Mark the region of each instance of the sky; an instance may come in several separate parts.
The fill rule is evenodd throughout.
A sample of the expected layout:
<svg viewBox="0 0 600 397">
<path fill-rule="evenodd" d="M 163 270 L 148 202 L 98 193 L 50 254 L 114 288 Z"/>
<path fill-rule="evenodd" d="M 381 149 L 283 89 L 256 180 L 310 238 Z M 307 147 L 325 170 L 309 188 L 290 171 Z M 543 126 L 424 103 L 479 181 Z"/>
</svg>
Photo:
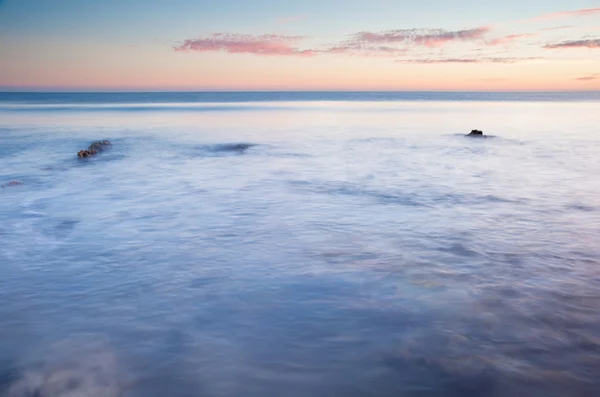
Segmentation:
<svg viewBox="0 0 600 397">
<path fill-rule="evenodd" d="M 286 0 L 0 0 L 0 91 L 320 91 L 533 91 L 600 90 L 600 0 Z"/>
</svg>

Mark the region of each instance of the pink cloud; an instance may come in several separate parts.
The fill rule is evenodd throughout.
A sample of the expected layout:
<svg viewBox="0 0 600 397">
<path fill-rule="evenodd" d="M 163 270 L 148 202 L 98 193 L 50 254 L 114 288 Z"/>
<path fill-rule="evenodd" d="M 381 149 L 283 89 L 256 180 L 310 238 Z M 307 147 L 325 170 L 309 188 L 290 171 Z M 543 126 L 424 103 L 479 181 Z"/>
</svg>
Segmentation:
<svg viewBox="0 0 600 397">
<path fill-rule="evenodd" d="M 560 43 L 552 44 L 545 45 L 544 48 L 549 49 L 573 48 L 583 48 L 596 49 L 600 48 L 600 39 L 581 39 L 583 40 L 565 41 Z"/>
<path fill-rule="evenodd" d="M 189 39 L 173 49 L 180 52 L 224 52 L 238 54 L 244 53 L 257 55 L 270 56 L 314 56 L 315 52 L 311 50 L 300 50 L 292 45 L 303 38 L 300 36 L 288 36 L 272 34 L 266 34 L 257 36 L 226 33 L 216 33 L 211 35 L 195 39 Z"/>
<path fill-rule="evenodd" d="M 594 80 L 596 79 L 595 75 L 593 76 L 586 76 L 577 78 L 574 80 L 583 81 L 587 81 Z"/>
<path fill-rule="evenodd" d="M 537 35 L 535 34 L 527 33 L 529 34 L 517 34 L 509 35 L 501 38 L 490 40 L 492 41 L 487 42 L 487 44 L 492 46 L 501 45 L 505 45 L 510 44 L 521 39 L 526 38 L 534 37 Z"/>
<path fill-rule="evenodd" d="M 455 31 L 449 31 L 441 29 L 403 29 L 386 31 L 377 33 L 369 32 L 358 32 L 350 41 L 355 43 L 374 44 L 411 43 L 427 47 L 437 47 L 442 46 L 451 42 L 464 41 L 474 41 L 482 38 L 490 29 L 489 27 L 481 27 L 477 28 Z"/>
<path fill-rule="evenodd" d="M 567 11 L 562 11 L 544 14 L 535 17 L 514 21 L 520 23 L 529 23 L 536 22 L 553 20 L 572 17 L 580 17 L 600 15 L 600 6 L 595 8 L 591 8 L 575 10 Z M 556 27 L 551 27 L 539 30 L 550 30 L 570 28 L 575 26 L 560 26 Z"/>
<path fill-rule="evenodd" d="M 350 39 L 336 44 L 331 47 L 323 49 L 301 49 L 296 46 L 297 41 L 303 40 L 303 36 L 289 36 L 273 34 L 253 35 L 245 35 L 229 33 L 217 33 L 194 39 L 189 39 L 174 48 L 175 51 L 184 52 L 222 52 L 234 54 L 242 53 L 266 56 L 297 56 L 308 57 L 320 54 L 344 54 L 362 56 L 396 56 L 404 54 L 407 50 L 393 45 L 412 44 L 433 48 L 442 46 L 450 42 L 473 41 L 481 39 L 490 30 L 488 26 L 479 28 L 451 31 L 440 29 L 405 29 L 377 32 L 361 32 L 351 35 Z"/>
<path fill-rule="evenodd" d="M 399 63 L 422 64 L 465 64 L 478 63 L 482 62 L 478 59 L 472 58 L 445 58 L 443 59 L 414 59 L 398 60 L 395 62 Z"/>
<path fill-rule="evenodd" d="M 583 9 L 568 11 L 556 12 L 542 15 L 533 19 L 538 20 L 544 20 L 560 18 L 566 17 L 581 16 L 588 16 L 593 15 L 600 14 L 600 7 L 596 7 L 598 8 L 593 8 Z"/>
</svg>

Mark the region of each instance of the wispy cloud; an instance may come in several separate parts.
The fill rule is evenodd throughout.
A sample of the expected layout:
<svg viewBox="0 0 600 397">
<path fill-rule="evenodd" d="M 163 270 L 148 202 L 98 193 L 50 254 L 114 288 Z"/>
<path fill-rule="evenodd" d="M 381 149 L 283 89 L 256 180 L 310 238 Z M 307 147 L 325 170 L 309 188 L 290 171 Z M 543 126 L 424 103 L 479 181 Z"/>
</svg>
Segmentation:
<svg viewBox="0 0 600 397">
<path fill-rule="evenodd" d="M 600 15 L 600 7 L 595 8 L 591 8 L 575 10 L 567 11 L 556 12 L 542 15 L 533 19 L 537 20 L 545 20 L 569 17 L 589 16 L 594 15 Z"/>
<path fill-rule="evenodd" d="M 550 27 L 539 29 L 541 31 L 549 31 L 565 29 L 574 28 L 574 26 L 572 25 L 566 25 L 564 26 Z"/>
<path fill-rule="evenodd" d="M 176 52 L 223 52 L 235 54 L 243 53 L 266 56 L 314 56 L 320 54 L 342 54 L 360 56 L 370 56 L 387 57 L 403 55 L 408 51 L 407 46 L 412 45 L 422 46 L 430 48 L 440 47 L 451 42 L 471 41 L 482 40 L 484 35 L 489 31 L 489 27 L 479 27 L 479 28 L 451 31 L 440 29 L 403 29 L 378 32 L 360 32 L 350 35 L 348 39 L 334 44 L 329 47 L 302 49 L 296 44 L 304 38 L 300 36 L 289 36 L 273 34 L 253 35 L 245 35 L 230 33 L 217 33 L 193 39 L 188 39 L 173 48 Z M 504 38 L 505 41 L 512 38 Z"/>
<path fill-rule="evenodd" d="M 588 48 L 592 49 L 596 48 L 600 48 L 600 39 L 581 39 L 583 40 L 565 41 L 560 43 L 550 44 L 545 45 L 544 48 L 549 49 L 574 48 Z"/>
<path fill-rule="evenodd" d="M 593 16 L 600 15 L 600 7 L 596 7 L 594 8 L 579 9 L 577 10 L 561 11 L 543 14 L 535 17 L 513 21 L 519 23 L 528 23 L 563 19 L 567 18 L 580 17 Z M 549 27 L 541 30 L 551 30 L 569 28 L 575 26 L 560 26 L 556 27 Z"/>
<path fill-rule="evenodd" d="M 379 32 L 361 32 L 354 34 L 346 44 L 350 45 L 385 44 L 413 44 L 428 47 L 438 47 L 452 42 L 469 41 L 473 41 L 481 39 L 491 29 L 488 27 L 480 27 L 476 28 L 455 31 L 451 31 L 440 29 L 402 29 Z"/>
<path fill-rule="evenodd" d="M 311 50 L 301 50 L 293 45 L 304 37 L 298 36 L 288 36 L 272 34 L 257 35 L 259 36 L 227 33 L 216 33 L 211 35 L 194 39 L 185 40 L 182 44 L 173 48 L 177 51 L 184 52 L 223 52 L 239 54 L 243 53 L 267 56 L 314 56 L 315 52 Z"/>
<path fill-rule="evenodd" d="M 576 78 L 575 80 L 580 81 L 586 81 L 595 80 L 597 78 L 596 75 L 591 75 L 593 76 L 585 76 Z"/>
<path fill-rule="evenodd" d="M 500 38 L 491 40 L 486 43 L 489 45 L 494 46 L 501 45 L 505 45 L 513 43 L 519 40 L 536 36 L 537 35 L 532 33 L 528 33 L 526 34 L 516 34 L 510 35 Z"/>
<path fill-rule="evenodd" d="M 397 63 L 424 64 L 465 64 L 488 63 L 493 63 L 510 64 L 514 63 L 542 59 L 535 57 L 520 58 L 508 57 L 483 57 L 479 58 L 438 58 L 416 59 L 406 59 L 396 60 Z"/>
<path fill-rule="evenodd" d="M 402 55 L 409 51 L 407 46 L 412 45 L 422 46 L 431 48 L 440 47 L 454 41 L 473 41 L 481 39 L 489 30 L 488 26 L 478 28 L 454 31 L 449 31 L 441 29 L 405 29 L 391 30 L 379 32 L 370 32 L 364 31 L 350 35 L 348 39 L 321 50 L 314 51 L 327 54 L 343 54 L 361 56 L 374 56 L 385 57 Z"/>
<path fill-rule="evenodd" d="M 443 59 L 414 59 L 396 60 L 395 62 L 399 63 L 420 64 L 465 64 L 478 63 L 482 62 L 478 59 L 472 58 L 445 58 Z"/>
<path fill-rule="evenodd" d="M 375 45 L 352 42 L 343 42 L 322 50 L 317 50 L 318 52 L 326 54 L 341 54 L 357 56 L 367 56 L 372 57 L 376 56 L 381 57 L 385 57 L 402 55 L 406 53 L 407 49 L 383 45 Z"/>
</svg>

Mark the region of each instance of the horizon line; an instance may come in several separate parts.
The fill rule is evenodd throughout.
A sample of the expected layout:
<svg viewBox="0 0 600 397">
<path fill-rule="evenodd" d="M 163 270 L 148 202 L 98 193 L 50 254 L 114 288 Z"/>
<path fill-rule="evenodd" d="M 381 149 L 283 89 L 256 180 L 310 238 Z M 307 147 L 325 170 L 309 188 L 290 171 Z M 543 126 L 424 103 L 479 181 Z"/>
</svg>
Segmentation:
<svg viewBox="0 0 600 397">
<path fill-rule="evenodd" d="M 6 90 L 0 87 L 0 94 L 133 94 L 137 93 L 152 94 L 185 93 L 191 94 L 208 93 L 600 93 L 600 90 L 596 89 L 588 90 L 584 89 L 576 90 L 546 90 L 542 91 L 538 90 L 463 90 L 123 90 L 109 90 L 105 91 L 89 90 Z"/>
</svg>

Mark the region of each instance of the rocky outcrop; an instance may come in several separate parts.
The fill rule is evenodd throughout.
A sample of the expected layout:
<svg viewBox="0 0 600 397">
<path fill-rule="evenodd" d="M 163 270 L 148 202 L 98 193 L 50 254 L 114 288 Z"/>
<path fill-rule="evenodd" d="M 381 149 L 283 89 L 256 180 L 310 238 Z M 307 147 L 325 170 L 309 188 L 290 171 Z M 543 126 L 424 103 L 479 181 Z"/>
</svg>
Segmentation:
<svg viewBox="0 0 600 397">
<path fill-rule="evenodd" d="M 474 137 L 485 137 L 485 136 L 482 131 L 475 129 L 471 131 L 467 136 Z"/>
<path fill-rule="evenodd" d="M 88 149 L 82 150 L 81 150 L 76 154 L 80 158 L 85 158 L 90 157 L 100 152 L 112 147 L 112 143 L 108 140 L 104 140 L 102 141 L 98 141 L 94 142 L 90 145 Z"/>
</svg>

